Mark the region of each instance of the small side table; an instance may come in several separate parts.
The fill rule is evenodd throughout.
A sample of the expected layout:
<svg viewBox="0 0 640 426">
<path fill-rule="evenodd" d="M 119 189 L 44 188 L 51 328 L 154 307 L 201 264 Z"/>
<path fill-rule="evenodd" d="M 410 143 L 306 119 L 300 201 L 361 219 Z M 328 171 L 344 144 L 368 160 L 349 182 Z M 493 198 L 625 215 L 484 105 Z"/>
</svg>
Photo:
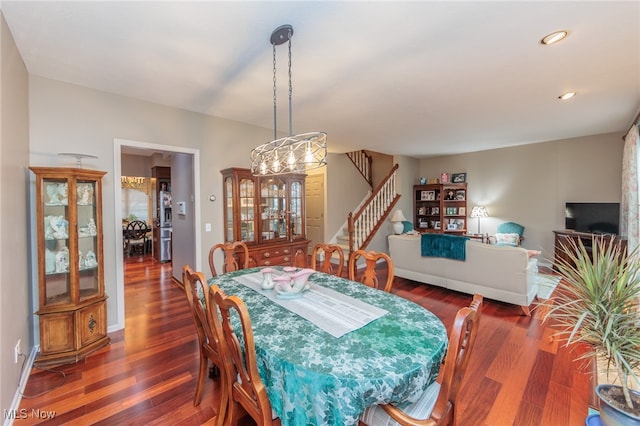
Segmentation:
<svg viewBox="0 0 640 426">
<path fill-rule="evenodd" d="M 464 234 L 463 236 L 473 239 L 481 241 L 483 243 L 489 244 L 489 239 L 488 234 Z"/>
</svg>

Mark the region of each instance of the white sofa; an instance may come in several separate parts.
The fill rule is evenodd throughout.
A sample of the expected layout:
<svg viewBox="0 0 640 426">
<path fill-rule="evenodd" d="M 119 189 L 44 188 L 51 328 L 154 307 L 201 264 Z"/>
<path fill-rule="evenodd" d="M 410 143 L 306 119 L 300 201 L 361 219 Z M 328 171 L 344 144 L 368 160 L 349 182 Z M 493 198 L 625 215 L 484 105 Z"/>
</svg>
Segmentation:
<svg viewBox="0 0 640 426">
<path fill-rule="evenodd" d="M 537 273 L 537 258 L 530 259 L 527 250 L 520 247 L 498 246 L 486 244 L 472 239 L 467 240 L 465 248 L 466 254 L 465 261 L 455 260 L 439 257 L 422 257 L 421 252 L 421 235 L 402 235 L 389 235 L 389 252 L 394 265 L 395 275 L 401 277 L 470 294 L 478 293 L 484 297 L 522 306 L 523 313 L 530 315 L 529 307 L 536 297 L 537 291 L 536 279 Z"/>
</svg>

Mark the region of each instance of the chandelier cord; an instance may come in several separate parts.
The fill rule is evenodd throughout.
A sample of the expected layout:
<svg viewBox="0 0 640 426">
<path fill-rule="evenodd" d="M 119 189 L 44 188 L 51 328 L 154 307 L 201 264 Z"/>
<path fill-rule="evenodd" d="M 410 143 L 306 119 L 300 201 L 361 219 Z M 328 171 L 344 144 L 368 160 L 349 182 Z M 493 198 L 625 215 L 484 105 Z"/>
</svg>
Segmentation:
<svg viewBox="0 0 640 426">
<path fill-rule="evenodd" d="M 293 136 L 292 123 L 292 58 L 292 50 L 291 46 L 292 46 L 291 40 L 292 36 L 292 32 L 293 31 L 289 30 L 288 37 L 288 67 L 289 89 L 289 136 Z"/>
<path fill-rule="evenodd" d="M 273 98 L 274 132 L 274 140 L 277 139 L 277 120 L 276 116 L 277 106 L 276 93 L 277 95 L 276 76 L 276 44 L 274 43 L 272 44 L 273 48 Z"/>
</svg>

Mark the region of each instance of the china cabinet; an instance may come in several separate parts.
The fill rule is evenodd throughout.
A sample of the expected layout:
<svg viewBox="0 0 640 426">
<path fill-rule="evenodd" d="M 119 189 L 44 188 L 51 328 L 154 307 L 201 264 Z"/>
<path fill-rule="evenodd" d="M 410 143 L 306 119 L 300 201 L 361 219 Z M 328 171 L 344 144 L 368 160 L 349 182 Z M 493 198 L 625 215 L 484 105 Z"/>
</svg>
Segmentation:
<svg viewBox="0 0 640 426">
<path fill-rule="evenodd" d="M 36 365 L 62 364 L 77 361 L 91 352 L 108 344 L 106 310 L 106 297 L 104 288 L 102 215 L 101 197 L 102 191 L 101 180 L 106 172 L 74 168 L 30 167 L 35 175 L 36 189 L 36 198 L 39 310 L 35 313 L 39 316 L 40 334 L 40 351 L 35 361 Z"/>
<path fill-rule="evenodd" d="M 252 175 L 249 169 L 231 168 L 221 171 L 223 179 L 224 221 L 225 242 L 244 241 L 249 249 L 249 266 L 289 265 L 306 266 L 306 257 L 309 242 L 306 238 L 305 225 L 305 174 L 291 174 L 265 177 Z"/>
<path fill-rule="evenodd" d="M 458 235 L 465 234 L 467 230 L 466 210 L 467 204 L 467 183 L 445 183 L 438 184 L 414 185 L 413 195 L 414 201 L 414 226 L 417 231 L 422 232 L 456 234 Z"/>
</svg>

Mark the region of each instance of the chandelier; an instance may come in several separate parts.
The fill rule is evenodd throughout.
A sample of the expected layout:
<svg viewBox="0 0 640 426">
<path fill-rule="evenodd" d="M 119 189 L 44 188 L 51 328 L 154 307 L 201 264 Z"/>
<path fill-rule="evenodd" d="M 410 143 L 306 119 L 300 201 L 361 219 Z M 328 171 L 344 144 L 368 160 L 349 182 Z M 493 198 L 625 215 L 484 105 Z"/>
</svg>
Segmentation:
<svg viewBox="0 0 640 426">
<path fill-rule="evenodd" d="M 282 25 L 274 30 L 271 35 L 270 41 L 273 47 L 273 99 L 274 121 L 274 140 L 259 146 L 251 151 L 251 171 L 253 175 L 260 175 L 267 176 L 291 173 L 303 173 L 307 170 L 321 167 L 326 165 L 327 146 L 326 141 L 327 136 L 325 132 L 313 132 L 294 135 L 292 129 L 292 104 L 291 39 L 293 31 L 292 25 Z M 288 42 L 289 111 L 289 136 L 277 139 L 276 90 L 276 46 Z"/>
</svg>

